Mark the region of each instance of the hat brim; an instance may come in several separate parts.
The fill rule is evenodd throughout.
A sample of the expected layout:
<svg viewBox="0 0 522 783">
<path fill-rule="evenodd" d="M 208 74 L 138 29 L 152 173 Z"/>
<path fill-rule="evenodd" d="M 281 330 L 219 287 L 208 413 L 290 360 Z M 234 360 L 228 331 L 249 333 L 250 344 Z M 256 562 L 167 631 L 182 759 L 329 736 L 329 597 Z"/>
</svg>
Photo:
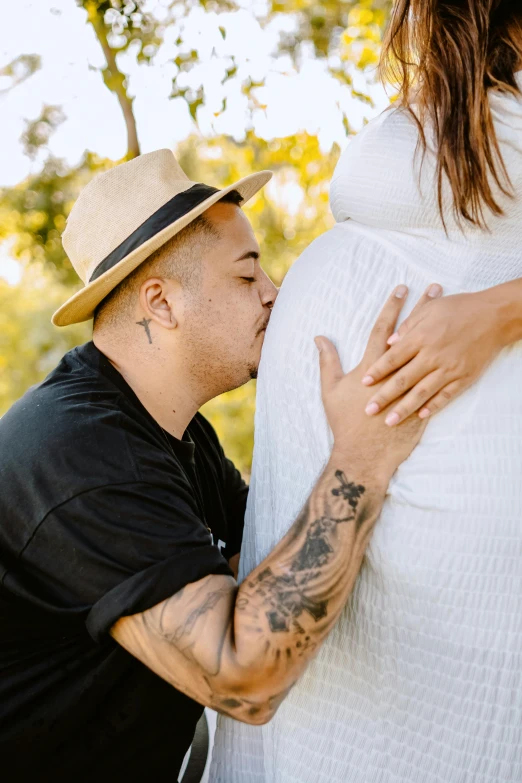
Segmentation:
<svg viewBox="0 0 522 783">
<path fill-rule="evenodd" d="M 263 171 L 248 176 L 212 195 L 180 218 L 176 220 L 130 253 L 113 267 L 92 282 L 87 284 L 67 300 L 52 316 L 52 323 L 56 326 L 65 326 L 89 320 L 93 317 L 96 308 L 111 291 L 153 253 L 209 208 L 233 190 L 237 190 L 243 198 L 243 204 L 253 197 L 272 177 L 272 171 Z"/>
</svg>

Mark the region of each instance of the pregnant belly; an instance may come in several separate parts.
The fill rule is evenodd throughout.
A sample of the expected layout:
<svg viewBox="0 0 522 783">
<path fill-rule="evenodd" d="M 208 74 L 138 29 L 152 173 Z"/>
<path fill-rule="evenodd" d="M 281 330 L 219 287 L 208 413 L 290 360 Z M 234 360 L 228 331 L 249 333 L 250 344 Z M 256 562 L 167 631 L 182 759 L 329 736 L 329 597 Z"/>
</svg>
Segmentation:
<svg viewBox="0 0 522 783">
<path fill-rule="evenodd" d="M 502 354 L 479 383 L 431 422 L 419 447 L 401 467 L 392 481 L 384 508 L 369 548 L 360 588 L 366 597 L 359 596 L 359 605 L 364 613 L 365 602 L 379 603 L 403 617 L 409 616 L 412 624 L 441 640 L 458 639 L 465 628 L 470 632 L 469 642 L 485 648 L 501 643 L 498 634 L 514 627 L 505 621 L 520 615 L 522 588 L 522 395 L 518 393 L 522 372 L 522 345 L 517 345 Z M 387 620 L 401 624 L 398 616 Z"/>
</svg>

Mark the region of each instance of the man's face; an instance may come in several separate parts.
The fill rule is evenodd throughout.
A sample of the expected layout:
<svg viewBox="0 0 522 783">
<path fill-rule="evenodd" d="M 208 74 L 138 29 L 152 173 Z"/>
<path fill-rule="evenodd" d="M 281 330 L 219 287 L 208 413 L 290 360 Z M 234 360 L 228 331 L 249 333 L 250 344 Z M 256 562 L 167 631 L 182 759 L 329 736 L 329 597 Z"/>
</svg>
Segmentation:
<svg viewBox="0 0 522 783">
<path fill-rule="evenodd" d="M 228 203 L 218 203 L 206 211 L 205 216 L 219 232 L 220 236 L 211 242 L 202 262 L 202 272 L 198 285 L 184 295 L 183 318 L 183 347 L 194 374 L 212 394 L 236 388 L 256 376 L 265 332 L 277 294 L 277 289 L 262 269 L 259 262 L 259 247 L 247 218 L 239 207 Z"/>
</svg>

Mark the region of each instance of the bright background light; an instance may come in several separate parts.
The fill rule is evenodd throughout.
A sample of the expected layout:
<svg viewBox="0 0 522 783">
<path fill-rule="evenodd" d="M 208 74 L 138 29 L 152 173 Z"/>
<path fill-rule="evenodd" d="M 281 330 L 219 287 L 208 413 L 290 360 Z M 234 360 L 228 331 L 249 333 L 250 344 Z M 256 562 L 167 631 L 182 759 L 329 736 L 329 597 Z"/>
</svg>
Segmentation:
<svg viewBox="0 0 522 783">
<path fill-rule="evenodd" d="M 74 165 L 87 147 L 102 156 L 117 159 L 125 154 L 125 135 L 120 108 L 115 98 L 105 86 L 98 70 L 104 63 L 103 54 L 83 11 L 71 0 L 17 0 L 0 0 L 3 24 L 0 40 L 0 68 L 22 52 L 41 55 L 43 65 L 38 72 L 11 91 L 0 95 L 0 186 L 17 184 L 32 170 L 39 170 L 40 160 L 30 161 L 23 153 L 19 138 L 24 129 L 24 119 L 33 119 L 38 116 L 44 103 L 62 106 L 67 119 L 50 139 L 50 150 Z M 224 59 L 231 50 L 241 64 L 237 78 L 265 79 L 265 84 L 257 94 L 267 109 L 254 114 L 255 132 L 264 138 L 288 135 L 302 129 L 319 136 L 322 145 L 328 149 L 336 140 L 342 147 L 347 142 L 340 107 L 346 108 L 352 125 L 356 129 L 388 103 L 382 87 L 369 84 L 361 74 L 357 86 L 370 93 L 376 102 L 373 109 L 348 95 L 320 62 L 310 59 L 297 74 L 289 59 L 273 54 L 281 25 L 289 23 L 285 17 L 263 29 L 251 12 L 255 2 L 245 2 L 246 9 L 237 13 L 205 14 L 200 7 L 193 10 L 185 23 L 185 36 L 199 52 L 201 62 L 191 77 L 203 79 L 211 100 L 198 112 L 199 132 L 205 135 L 225 133 L 239 139 L 243 138 L 246 116 L 246 99 L 231 83 L 221 84 L 221 73 L 211 55 L 214 48 Z M 142 150 L 146 152 L 163 146 L 172 147 L 197 129 L 182 99 L 168 100 L 177 69 L 172 59 L 176 56 L 175 28 L 168 28 L 165 40 L 152 65 L 138 65 L 131 52 L 119 58 L 118 63 L 129 76 L 130 94 L 136 97 L 134 105 Z M 215 118 L 224 97 L 228 98 L 226 112 Z M 161 15 L 162 3 L 149 3 L 156 16 Z M 217 31 L 218 25 L 226 25 L 226 42 Z"/>
</svg>

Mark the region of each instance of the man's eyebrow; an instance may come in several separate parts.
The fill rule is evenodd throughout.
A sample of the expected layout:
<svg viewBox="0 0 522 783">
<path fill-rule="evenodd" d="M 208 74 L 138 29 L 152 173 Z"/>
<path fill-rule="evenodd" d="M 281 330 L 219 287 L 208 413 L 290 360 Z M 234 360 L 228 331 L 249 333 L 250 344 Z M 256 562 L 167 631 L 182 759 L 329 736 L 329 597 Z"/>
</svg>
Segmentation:
<svg viewBox="0 0 522 783">
<path fill-rule="evenodd" d="M 242 255 L 241 257 L 237 258 L 235 262 L 243 261 L 248 259 L 259 260 L 260 256 L 260 253 L 256 251 L 251 250 Z"/>
</svg>

